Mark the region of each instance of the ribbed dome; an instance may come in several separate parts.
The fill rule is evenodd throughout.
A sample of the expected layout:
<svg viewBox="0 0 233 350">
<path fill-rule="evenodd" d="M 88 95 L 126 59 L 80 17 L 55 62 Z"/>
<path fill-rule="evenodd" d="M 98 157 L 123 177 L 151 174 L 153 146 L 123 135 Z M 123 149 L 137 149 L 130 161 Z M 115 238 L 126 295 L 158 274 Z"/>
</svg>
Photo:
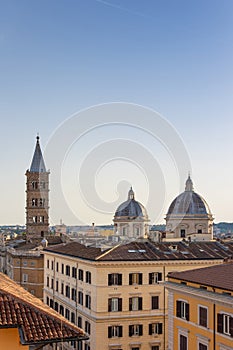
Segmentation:
<svg viewBox="0 0 233 350">
<path fill-rule="evenodd" d="M 122 203 L 117 209 L 115 213 L 115 218 L 122 217 L 132 217 L 130 218 L 140 217 L 145 219 L 149 219 L 148 218 L 147 212 L 144 206 L 139 202 L 135 200 L 134 191 L 133 193 L 132 186 L 128 193 L 128 200 Z"/>
<path fill-rule="evenodd" d="M 191 215 L 206 215 L 211 214 L 210 208 L 209 207 L 205 200 L 198 194 L 194 192 L 193 188 L 193 184 L 191 179 L 189 175 L 186 184 L 185 191 L 176 197 L 171 204 L 168 210 L 167 216 L 172 214 L 177 215 L 181 214 L 184 215 L 184 214 Z"/>
</svg>

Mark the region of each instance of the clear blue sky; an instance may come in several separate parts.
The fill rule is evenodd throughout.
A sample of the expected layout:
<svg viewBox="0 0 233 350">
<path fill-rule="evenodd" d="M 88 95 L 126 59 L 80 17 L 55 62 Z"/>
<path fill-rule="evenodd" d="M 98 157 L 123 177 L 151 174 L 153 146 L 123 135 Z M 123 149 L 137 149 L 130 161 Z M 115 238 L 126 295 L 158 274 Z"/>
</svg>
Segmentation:
<svg viewBox="0 0 233 350">
<path fill-rule="evenodd" d="M 59 124 L 81 109 L 97 104 L 115 101 L 121 101 L 139 104 L 152 108 L 162 114 L 174 127 L 182 138 L 190 157 L 195 190 L 207 200 L 217 221 L 233 221 L 232 207 L 233 189 L 232 181 L 233 165 L 233 133 L 233 0 L 148 0 L 144 1 L 130 0 L 68 0 L 14 1 L 10 0 L 1 2 L 0 21 L 0 44 L 1 56 L 0 60 L 1 168 L 1 199 L 0 224 L 23 224 L 25 220 L 25 171 L 29 167 L 35 143 L 36 133 L 40 133 L 41 143 L 44 148 Z M 162 215 L 157 219 L 161 224 L 170 201 L 181 189 L 170 181 L 171 185 L 166 188 L 167 196 L 162 209 Z M 139 183 L 136 185 L 137 199 L 146 204 L 142 193 L 146 192 Z M 109 224 L 112 216 L 106 216 L 105 220 L 97 216 L 92 221 Z M 115 200 L 115 193 L 111 199 L 111 182 L 105 181 L 109 196 L 108 200 Z M 63 217 L 64 222 L 71 225 L 76 222 L 68 217 Z M 57 207 L 61 204 L 54 201 L 51 190 L 51 207 Z M 121 178 L 131 183 L 132 179 L 127 177 L 128 172 Z M 59 220 L 54 213 L 53 224 Z M 101 178 L 97 178 L 97 183 L 101 183 Z"/>
</svg>

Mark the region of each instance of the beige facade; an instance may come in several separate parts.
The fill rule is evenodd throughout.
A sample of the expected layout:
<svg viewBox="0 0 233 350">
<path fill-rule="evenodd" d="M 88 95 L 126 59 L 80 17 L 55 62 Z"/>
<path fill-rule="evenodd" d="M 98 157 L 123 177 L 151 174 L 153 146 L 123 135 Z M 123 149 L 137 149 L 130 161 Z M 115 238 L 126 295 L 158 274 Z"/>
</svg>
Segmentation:
<svg viewBox="0 0 233 350">
<path fill-rule="evenodd" d="M 43 285 L 44 265 L 44 261 L 40 251 L 27 250 L 25 251 L 20 250 L 16 250 L 12 248 L 7 248 L 7 259 L 6 257 L 7 264 L 7 272 L 8 276 L 20 285 L 25 289 L 43 301 Z"/>
<path fill-rule="evenodd" d="M 110 252 L 103 253 L 99 252 L 99 256 L 92 258 L 83 257 L 79 250 L 81 246 L 76 243 L 44 250 L 45 267 L 44 280 L 44 302 L 57 310 L 70 320 L 84 329 L 90 335 L 90 339 L 81 349 L 81 345 L 76 349 L 83 350 L 163 350 L 167 349 L 168 341 L 167 330 L 167 296 L 163 282 L 169 272 L 208 266 L 222 262 L 223 258 L 214 257 L 209 259 L 204 258 L 205 252 L 202 258 L 186 259 L 184 254 L 182 259 L 177 258 L 172 252 L 170 258 L 152 259 L 129 260 L 121 256 L 122 249 L 126 249 L 128 255 L 143 254 L 157 244 L 148 246 L 146 242 L 136 250 L 131 247 L 138 247 L 137 242 L 113 248 Z M 118 262 L 110 256 L 108 262 L 108 255 L 114 253 L 119 256 Z M 168 246 L 161 243 L 159 250 Z M 69 253 L 69 247 L 74 250 Z M 71 345 L 68 349 L 75 349 Z M 76 253 L 72 253 L 77 248 Z"/>
</svg>

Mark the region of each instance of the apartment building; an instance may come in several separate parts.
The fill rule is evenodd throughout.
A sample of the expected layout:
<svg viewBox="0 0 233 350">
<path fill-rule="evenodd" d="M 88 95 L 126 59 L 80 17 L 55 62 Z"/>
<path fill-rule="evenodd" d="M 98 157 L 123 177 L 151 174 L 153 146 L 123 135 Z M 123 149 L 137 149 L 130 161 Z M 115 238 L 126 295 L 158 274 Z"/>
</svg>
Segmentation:
<svg viewBox="0 0 233 350">
<path fill-rule="evenodd" d="M 223 264 L 204 268 L 181 272 L 175 272 L 168 275 L 169 282 L 166 283 L 169 294 L 168 297 L 168 316 L 169 350 L 190 350 L 194 349 L 201 350 L 233 350 L 233 262 Z"/>
<path fill-rule="evenodd" d="M 180 242 L 173 244 L 167 242 L 157 243 L 144 239 L 119 245 L 103 253 L 99 248 L 89 248 L 75 242 L 44 248 L 44 301 L 71 321 L 84 329 L 90 335 L 90 340 L 79 346 L 77 350 L 167 350 L 168 340 L 167 315 L 167 294 L 163 282 L 169 272 L 186 270 L 219 264 L 233 253 L 233 244 L 225 246 L 217 242 Z M 75 349 L 72 345 L 69 349 Z"/>
</svg>

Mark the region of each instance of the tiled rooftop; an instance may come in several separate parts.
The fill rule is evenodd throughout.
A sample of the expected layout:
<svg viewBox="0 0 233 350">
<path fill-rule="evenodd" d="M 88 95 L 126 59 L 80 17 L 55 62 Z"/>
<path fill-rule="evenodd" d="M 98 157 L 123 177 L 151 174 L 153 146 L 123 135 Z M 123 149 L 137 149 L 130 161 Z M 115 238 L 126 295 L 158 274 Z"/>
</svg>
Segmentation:
<svg viewBox="0 0 233 350">
<path fill-rule="evenodd" d="M 215 241 L 207 242 L 174 242 L 176 243 L 168 242 L 163 242 L 159 243 L 148 240 L 140 240 L 118 245 L 104 252 L 103 252 L 98 248 L 89 248 L 79 243 L 74 242 L 46 248 L 45 251 L 49 251 L 60 254 L 77 257 L 90 260 L 107 261 L 139 261 L 162 260 L 194 260 L 219 259 L 230 258 L 233 254 L 233 242 L 224 244 Z"/>
<path fill-rule="evenodd" d="M 209 286 L 229 291 L 233 291 L 233 262 L 227 262 L 229 263 L 224 263 L 220 265 L 217 265 L 209 267 L 180 272 L 169 273 L 169 277 L 178 279 L 183 281 L 196 283 L 202 285 Z"/>
<path fill-rule="evenodd" d="M 83 330 L 69 322 L 55 311 L 47 306 L 41 301 L 32 295 L 4 274 L 0 273 L 0 328 L 15 327 L 19 329 L 20 340 L 22 344 L 33 344 L 54 342 L 87 339 L 87 337 Z"/>
<path fill-rule="evenodd" d="M 77 242 L 68 242 L 70 243 L 65 243 L 57 245 L 52 247 L 48 247 L 43 250 L 48 251 L 49 251 L 64 255 L 65 255 L 82 258 L 82 259 L 95 260 L 100 254 L 101 256 L 101 248 L 87 247 Z"/>
</svg>

